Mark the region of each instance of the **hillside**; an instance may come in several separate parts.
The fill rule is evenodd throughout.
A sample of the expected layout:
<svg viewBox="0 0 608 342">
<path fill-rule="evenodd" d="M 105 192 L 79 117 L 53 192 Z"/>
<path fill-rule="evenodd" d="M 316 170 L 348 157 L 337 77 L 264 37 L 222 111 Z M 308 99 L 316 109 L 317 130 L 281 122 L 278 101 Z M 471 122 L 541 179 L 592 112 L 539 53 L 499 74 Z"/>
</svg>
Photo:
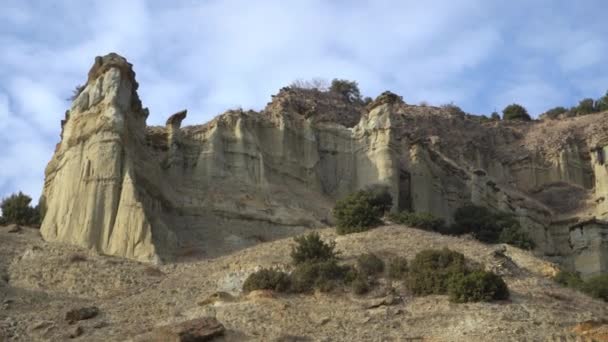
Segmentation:
<svg viewBox="0 0 608 342">
<path fill-rule="evenodd" d="M 468 237 L 451 237 L 400 226 L 387 226 L 362 233 L 337 237 L 331 228 L 319 230 L 325 240 L 335 240 L 343 262 L 350 263 L 361 253 L 372 252 L 384 257 L 403 256 L 410 260 L 422 249 L 447 247 L 464 253 L 469 261 L 479 263 L 504 276 L 511 293 L 509 302 L 451 304 L 446 296 L 413 297 L 400 282 L 383 279 L 370 294 L 359 296 L 345 290 L 307 295 L 260 293 L 242 297 L 239 289 L 246 276 L 257 268 L 275 266 L 289 268 L 292 238 L 259 244 L 222 257 L 155 266 L 109 256 L 101 256 L 73 246 L 43 242 L 37 230 L 26 228 L 17 233 L 9 233 L 7 227 L 0 227 L 0 305 L 0 336 L 9 341 L 63 341 L 80 326 L 81 341 L 150 341 L 157 333 L 155 328 L 201 317 L 216 317 L 226 328 L 225 336 L 216 341 L 549 341 L 608 340 L 608 325 L 599 323 L 579 324 L 588 321 L 600 322 L 608 318 L 608 308 L 605 303 L 556 284 L 547 277 L 555 273 L 555 266 L 524 251 L 508 246 L 504 254 L 509 258 L 497 257 L 493 252 L 501 246 L 482 244 Z M 100 311 L 96 317 L 70 325 L 64 318 L 70 309 L 96 306 Z M 213 296 L 218 291 L 226 294 Z"/>
<path fill-rule="evenodd" d="M 262 111 L 230 110 L 205 124 L 181 127 L 188 110 L 170 115 L 164 127 L 147 127 L 146 120 L 150 112 L 139 99 L 133 66 L 116 53 L 96 58 L 85 83 L 62 121 L 61 141 L 47 167 L 42 202 L 46 210 L 41 229 L 43 239 L 85 247 L 98 252 L 156 264 L 183 260 L 183 255 L 207 258 L 229 254 L 265 241 L 287 237 L 311 229 L 332 226 L 331 210 L 338 199 L 365 187 L 379 184 L 390 188 L 394 211 L 408 210 L 431 213 L 451 223 L 455 210 L 470 203 L 514 214 L 536 245 L 535 254 L 550 256 L 563 267 L 588 277 L 608 272 L 608 182 L 605 155 L 608 144 L 607 112 L 565 119 L 526 122 L 485 120 L 442 107 L 412 105 L 396 94 L 385 92 L 367 104 L 333 92 L 291 87 L 282 88 Z"/>
</svg>

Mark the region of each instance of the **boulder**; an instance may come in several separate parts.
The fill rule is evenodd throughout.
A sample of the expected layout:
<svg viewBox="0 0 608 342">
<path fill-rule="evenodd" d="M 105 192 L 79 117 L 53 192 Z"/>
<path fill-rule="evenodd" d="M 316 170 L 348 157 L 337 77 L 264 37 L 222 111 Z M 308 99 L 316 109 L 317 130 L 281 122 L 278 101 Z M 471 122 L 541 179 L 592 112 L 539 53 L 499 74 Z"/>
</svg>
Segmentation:
<svg viewBox="0 0 608 342">
<path fill-rule="evenodd" d="M 224 326 L 216 319 L 211 317 L 204 317 L 183 322 L 173 325 L 165 326 L 157 329 L 153 334 L 152 341 L 157 342 L 198 342 L 209 341 L 224 334 L 225 330 Z"/>
</svg>

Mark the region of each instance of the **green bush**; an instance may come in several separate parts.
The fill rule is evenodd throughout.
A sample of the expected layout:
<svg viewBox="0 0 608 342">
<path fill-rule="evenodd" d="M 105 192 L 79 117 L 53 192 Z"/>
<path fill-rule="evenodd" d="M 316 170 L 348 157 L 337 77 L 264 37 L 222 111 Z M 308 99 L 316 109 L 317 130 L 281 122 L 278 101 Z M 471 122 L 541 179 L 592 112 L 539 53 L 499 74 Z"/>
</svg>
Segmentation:
<svg viewBox="0 0 608 342">
<path fill-rule="evenodd" d="M 325 243 L 315 231 L 306 235 L 294 238 L 296 245 L 292 247 L 291 254 L 292 260 L 294 264 L 322 262 L 338 258 L 335 249 L 335 242 Z"/>
<path fill-rule="evenodd" d="M 390 259 L 388 265 L 388 274 L 389 278 L 396 279 L 403 279 L 407 276 L 408 270 L 408 263 L 406 257 L 395 257 Z"/>
<path fill-rule="evenodd" d="M 333 212 L 335 218 L 337 223 L 337 228 L 336 230 L 338 234 L 346 234 L 360 232 L 368 230 L 382 223 L 381 219 L 384 213 L 390 206 L 387 201 L 387 194 L 379 194 L 374 191 L 366 190 L 361 190 L 347 196 L 347 197 L 337 202 Z M 392 198 L 390 202 L 392 205 Z"/>
<path fill-rule="evenodd" d="M 581 289 L 584 283 L 579 274 L 577 273 L 562 270 L 557 273 L 553 279 L 558 283 L 564 286 L 571 288 L 577 289 Z"/>
<path fill-rule="evenodd" d="M 378 208 L 383 214 L 391 209 L 393 202 L 388 187 L 383 185 L 375 184 L 366 187 L 363 191 L 369 195 L 370 199 L 370 204 L 374 207 Z"/>
<path fill-rule="evenodd" d="M 596 109 L 598 112 L 603 111 L 608 111 L 608 90 L 605 95 L 597 100 L 596 105 Z"/>
<path fill-rule="evenodd" d="M 529 121 L 532 119 L 531 118 L 526 109 L 522 106 L 518 104 L 512 104 L 510 105 L 509 105 L 503 109 L 503 120 L 516 120 Z"/>
<path fill-rule="evenodd" d="M 501 277 L 493 273 L 479 270 L 465 275 L 454 276 L 450 280 L 448 292 L 451 301 L 460 303 L 467 302 L 489 301 L 496 300 L 503 300 L 509 298 L 509 291 L 507 285 Z"/>
<path fill-rule="evenodd" d="M 487 208 L 470 204 L 472 205 L 466 205 L 457 209 L 454 214 L 454 223 L 450 230 L 452 232 L 456 234 L 463 234 L 470 233 L 478 240 L 488 243 L 497 243 L 502 229 L 497 222 L 497 218 L 494 213 Z"/>
<path fill-rule="evenodd" d="M 408 275 L 405 283 L 408 288 L 416 295 L 446 294 L 448 290 L 450 279 L 455 276 L 461 276 L 467 273 L 464 255 L 460 253 L 445 248 L 442 250 L 424 250 L 417 254 L 410 264 Z"/>
<path fill-rule="evenodd" d="M 7 198 L 3 199 L 0 205 L 2 212 L 2 217 L 5 224 L 10 224 L 12 223 L 22 225 L 28 225 L 39 226 L 41 219 L 38 207 L 33 207 L 30 205 L 32 198 L 20 192 L 17 194 L 13 194 Z"/>
<path fill-rule="evenodd" d="M 498 112 L 495 111 L 491 113 L 490 119 L 494 121 L 500 121 L 501 119 L 500 114 L 499 116 Z"/>
<path fill-rule="evenodd" d="M 521 228 L 518 224 L 507 227 L 501 231 L 499 238 L 499 242 L 508 244 L 522 249 L 529 250 L 534 249 L 535 245 L 534 241 L 530 238 L 528 233 L 521 230 Z"/>
<path fill-rule="evenodd" d="M 291 291 L 298 293 L 310 292 L 314 289 L 318 289 L 325 292 L 330 291 L 339 285 L 345 284 L 350 280 L 354 278 L 352 268 L 348 266 L 340 266 L 335 259 L 318 262 L 307 262 L 299 264 L 291 274 Z"/>
<path fill-rule="evenodd" d="M 453 103 L 448 103 L 450 104 L 445 104 L 441 106 L 444 110 L 445 110 L 451 115 L 459 117 L 464 118 L 466 113 L 458 106 Z"/>
<path fill-rule="evenodd" d="M 586 98 L 582 100 L 581 100 L 578 105 L 575 109 L 576 115 L 586 115 L 591 114 L 597 112 L 597 107 L 596 109 L 595 101 L 591 98 Z"/>
<path fill-rule="evenodd" d="M 444 232 L 445 230 L 445 222 L 443 219 L 435 217 L 433 214 L 424 212 L 404 212 L 406 211 L 394 214 L 391 214 L 390 219 L 396 223 L 402 224 L 404 225 L 429 231 Z"/>
<path fill-rule="evenodd" d="M 554 119 L 558 118 L 560 115 L 565 114 L 569 110 L 564 107 L 559 106 L 554 108 L 553 108 L 545 112 L 544 115 L 549 118 Z"/>
<path fill-rule="evenodd" d="M 255 272 L 248 276 L 243 285 L 243 292 L 250 292 L 254 290 L 273 290 L 279 292 L 286 292 L 290 287 L 290 280 L 289 275 L 281 271 L 270 269 L 262 269 Z"/>
<path fill-rule="evenodd" d="M 507 243 L 521 248 L 528 249 L 534 248 L 534 244 L 527 233 L 521 230 L 520 222 L 511 214 L 502 212 L 495 212 L 483 207 L 470 204 L 457 209 L 454 215 L 454 224 L 450 227 L 449 231 L 456 234 L 463 234 L 470 233 L 478 240 L 487 243 Z"/>
<path fill-rule="evenodd" d="M 374 254 L 369 252 L 368 254 L 364 254 L 360 255 L 357 259 L 357 269 L 359 273 L 365 276 L 370 276 L 378 274 L 383 272 L 385 267 L 384 261 Z"/>
<path fill-rule="evenodd" d="M 361 95 L 358 85 L 356 81 L 350 81 L 342 79 L 333 79 L 330 88 L 330 92 L 342 95 L 344 98 L 350 102 L 362 102 Z"/>
<path fill-rule="evenodd" d="M 602 299 L 608 303 L 608 274 L 601 274 L 603 275 L 598 275 L 591 278 L 586 281 L 582 286 L 582 290 L 586 293 L 593 297 L 597 298 Z"/>
</svg>

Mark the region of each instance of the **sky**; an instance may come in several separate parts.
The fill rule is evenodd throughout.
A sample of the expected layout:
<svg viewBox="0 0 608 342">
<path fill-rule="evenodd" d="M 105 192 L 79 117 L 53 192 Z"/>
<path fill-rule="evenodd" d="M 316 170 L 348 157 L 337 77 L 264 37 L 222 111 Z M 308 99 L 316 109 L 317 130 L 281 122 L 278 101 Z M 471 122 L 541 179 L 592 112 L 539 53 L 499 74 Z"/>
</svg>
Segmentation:
<svg viewBox="0 0 608 342">
<path fill-rule="evenodd" d="M 298 79 L 356 79 L 363 95 L 374 97 L 387 89 L 402 95 L 407 103 L 416 104 L 422 101 L 435 105 L 453 102 L 467 112 L 486 115 L 511 103 L 523 104 L 534 117 L 555 105 L 572 106 L 585 97 L 600 98 L 608 89 L 608 69 L 605 65 L 608 52 L 608 26 L 605 22 L 608 4 L 605 0 L 515 0 L 511 1 L 471 0 L 372 0 L 368 1 L 326 0 L 185 0 L 163 1 L 125 0 L 58 0 L 54 1 L 0 0 L 0 195 L 0 199 L 20 190 L 37 200 L 42 191 L 45 168 L 59 139 L 60 121 L 70 104 L 67 100 L 75 86 L 84 83 L 95 56 L 115 52 L 125 56 L 134 66 L 143 104 L 150 109 L 149 125 L 160 125 L 171 114 L 182 109 L 189 109 L 185 124 L 201 124 L 230 108 L 261 109 L 279 89 Z"/>
</svg>

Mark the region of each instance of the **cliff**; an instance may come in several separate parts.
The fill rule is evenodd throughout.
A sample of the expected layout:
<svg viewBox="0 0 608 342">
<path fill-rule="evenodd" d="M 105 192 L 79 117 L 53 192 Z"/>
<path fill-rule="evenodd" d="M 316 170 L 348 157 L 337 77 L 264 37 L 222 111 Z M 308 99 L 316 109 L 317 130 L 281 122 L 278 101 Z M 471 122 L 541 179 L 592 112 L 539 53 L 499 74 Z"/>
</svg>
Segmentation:
<svg viewBox="0 0 608 342">
<path fill-rule="evenodd" d="M 454 115 L 446 108 L 407 105 L 400 97 L 387 91 L 365 107 L 333 93 L 309 89 L 283 88 L 262 111 L 228 111 L 204 125 L 181 127 L 186 110 L 170 116 L 165 127 L 146 127 L 147 109 L 142 108 L 132 67 L 123 57 L 113 54 L 97 58 L 85 86 L 66 115 L 61 140 L 47 168 L 44 193 L 47 210 L 41 229 L 44 239 L 80 245 L 107 254 L 117 255 L 142 261 L 159 261 L 194 255 L 215 256 L 264 241 L 300 232 L 305 228 L 332 225 L 331 209 L 336 199 L 370 184 L 387 184 L 392 191 L 395 210 L 427 211 L 450 221 L 454 211 L 466 201 L 515 213 L 537 243 L 537 252 L 555 257 L 567 266 L 589 275 L 608 271 L 607 207 L 608 177 L 604 158 L 608 141 L 606 113 L 568 119 L 527 122 L 485 121 L 475 117 Z"/>
</svg>

